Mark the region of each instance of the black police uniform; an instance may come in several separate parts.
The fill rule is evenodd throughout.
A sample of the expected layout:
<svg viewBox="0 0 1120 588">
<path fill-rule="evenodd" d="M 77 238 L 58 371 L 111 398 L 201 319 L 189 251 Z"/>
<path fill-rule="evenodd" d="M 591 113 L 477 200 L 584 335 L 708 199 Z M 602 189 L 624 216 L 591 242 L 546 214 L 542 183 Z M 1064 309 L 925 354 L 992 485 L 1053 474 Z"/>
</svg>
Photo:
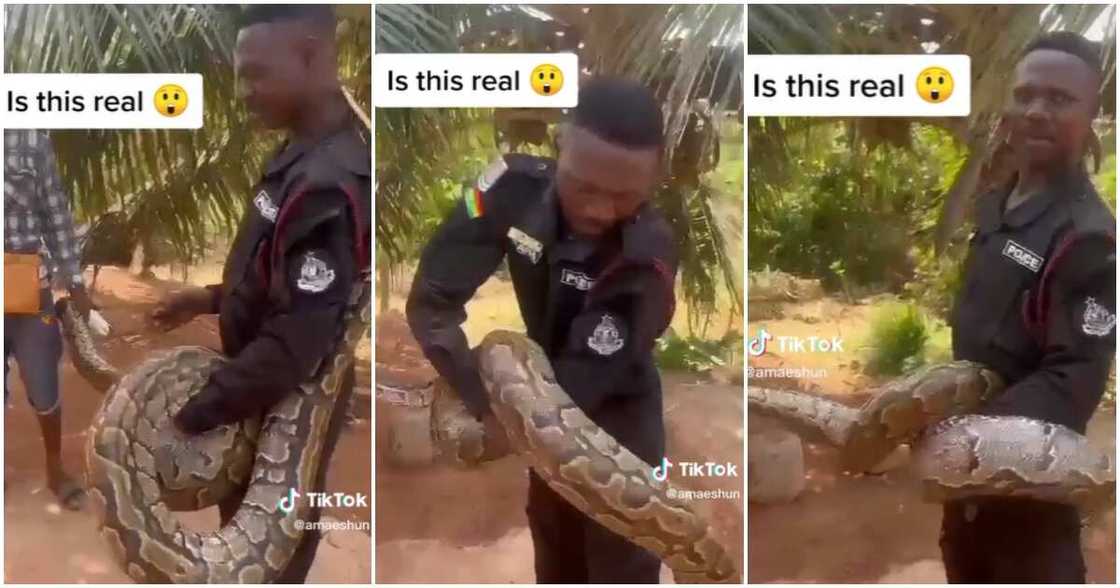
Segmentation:
<svg viewBox="0 0 1120 588">
<path fill-rule="evenodd" d="M 213 294 L 212 312 L 218 313 L 223 353 L 232 359 L 213 373 L 205 388 L 183 408 L 176 418 L 188 431 L 201 431 L 261 413 L 294 389 L 293 384 L 309 379 L 335 347 L 343 327 L 342 316 L 355 282 L 369 266 L 371 201 L 370 147 L 359 126 L 350 125 L 314 143 L 286 143 L 270 161 L 253 194 L 225 264 L 222 285 L 207 286 Z M 354 381 L 352 371 L 347 378 L 331 421 L 315 487 L 322 489 L 333 448 L 340 434 Z M 319 530 L 304 531 L 304 538 L 278 583 L 302 583 L 311 565 L 320 537 Z M 232 518 L 243 496 L 237 495 L 219 505 L 223 524 Z M 318 521 L 319 509 L 314 506 L 307 520 Z"/>
<path fill-rule="evenodd" d="M 1059 424 L 1083 433 L 1103 393 L 1115 348 L 1115 218 L 1098 196 L 1084 171 L 1065 176 L 1008 212 L 1003 211 L 1011 186 L 984 195 L 977 204 L 978 227 L 971 240 L 963 287 L 952 314 L 954 358 L 982 362 L 999 372 L 1009 384 L 1005 392 L 983 408 L 984 414 L 1024 416 Z M 948 579 L 952 582 L 1021 582 L 1084 583 L 1085 571 L 1080 545 L 1080 523 L 1076 507 L 1030 500 L 991 498 L 953 502 L 945 505 L 941 542 Z"/>
<path fill-rule="evenodd" d="M 407 305 L 407 317 L 413 333 L 436 370 L 451 383 L 478 419 L 490 411 L 478 369 L 460 325 L 466 318 L 465 304 L 505 257 L 528 336 L 541 345 L 551 360 L 559 383 L 589 417 L 647 463 L 659 463 L 665 451 L 660 380 L 651 356 L 655 340 L 669 324 L 674 306 L 673 287 L 677 264 L 671 231 L 666 221 L 647 204 L 636 215 L 593 243 L 576 238 L 565 228 L 554 184 L 554 161 L 522 155 L 508 155 L 488 170 L 441 226 L 423 252 Z M 546 486 L 531 470 L 527 513 L 534 542 L 538 583 L 630 582 L 658 582 L 660 563 L 656 556 L 590 520 Z"/>
</svg>

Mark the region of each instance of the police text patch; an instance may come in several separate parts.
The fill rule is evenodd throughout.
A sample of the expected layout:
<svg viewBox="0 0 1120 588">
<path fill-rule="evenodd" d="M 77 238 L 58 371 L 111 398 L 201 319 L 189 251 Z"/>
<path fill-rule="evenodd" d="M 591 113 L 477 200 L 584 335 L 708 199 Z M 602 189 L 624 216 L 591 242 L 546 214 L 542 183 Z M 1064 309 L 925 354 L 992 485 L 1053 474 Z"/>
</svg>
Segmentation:
<svg viewBox="0 0 1120 588">
<path fill-rule="evenodd" d="M 584 273 L 568 269 L 563 269 L 561 273 L 561 283 L 565 285 L 570 286 L 582 291 L 588 291 L 594 286 L 595 280 L 591 278 Z"/>
<path fill-rule="evenodd" d="M 1083 315 L 1082 330 L 1087 335 L 1099 337 L 1106 337 L 1113 329 L 1116 322 L 1116 315 L 1100 304 L 1092 297 L 1086 298 L 1086 307 Z"/>
<path fill-rule="evenodd" d="M 1002 254 L 1017 263 L 1036 273 L 1041 269 L 1044 259 L 1040 256 L 1032 251 L 1014 241 L 1009 239 L 1003 249 Z"/>
<path fill-rule="evenodd" d="M 254 204 L 257 208 L 263 217 L 275 223 L 278 212 L 278 209 L 268 195 L 266 191 L 261 190 L 253 200 Z"/>
<path fill-rule="evenodd" d="M 605 356 L 612 355 L 623 347 L 625 343 L 614 321 L 614 318 L 609 314 L 603 314 L 599 323 L 595 328 L 592 334 L 587 341 L 588 347 L 600 355 Z"/>
<path fill-rule="evenodd" d="M 310 251 L 303 255 L 297 286 L 300 290 L 313 293 L 320 293 L 326 290 L 335 280 L 335 270 L 324 260 L 317 256 L 315 251 Z"/>
</svg>

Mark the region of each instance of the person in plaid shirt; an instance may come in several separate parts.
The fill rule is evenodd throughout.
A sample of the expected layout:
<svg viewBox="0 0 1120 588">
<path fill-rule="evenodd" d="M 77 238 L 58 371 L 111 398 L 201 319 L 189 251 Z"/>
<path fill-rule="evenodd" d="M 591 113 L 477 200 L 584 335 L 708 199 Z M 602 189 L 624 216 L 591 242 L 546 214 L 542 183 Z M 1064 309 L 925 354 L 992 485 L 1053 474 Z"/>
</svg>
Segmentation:
<svg viewBox="0 0 1120 588">
<path fill-rule="evenodd" d="M 5 253 L 37 253 L 43 256 L 39 283 L 41 311 L 37 314 L 4 314 L 5 400 L 8 396 L 7 380 L 10 356 L 15 356 L 30 403 L 38 414 L 45 448 L 47 483 L 63 506 L 72 510 L 81 509 L 84 490 L 64 471 L 61 456 L 62 409 L 59 389 L 58 362 L 61 357 L 62 343 L 57 319 L 53 314 L 53 301 L 50 286 L 52 279 L 50 267 L 67 286 L 78 313 L 87 318 L 92 305 L 82 280 L 79 246 L 74 232 L 68 199 L 60 180 L 49 135 L 43 130 L 6 130 L 4 134 L 4 157 Z"/>
</svg>

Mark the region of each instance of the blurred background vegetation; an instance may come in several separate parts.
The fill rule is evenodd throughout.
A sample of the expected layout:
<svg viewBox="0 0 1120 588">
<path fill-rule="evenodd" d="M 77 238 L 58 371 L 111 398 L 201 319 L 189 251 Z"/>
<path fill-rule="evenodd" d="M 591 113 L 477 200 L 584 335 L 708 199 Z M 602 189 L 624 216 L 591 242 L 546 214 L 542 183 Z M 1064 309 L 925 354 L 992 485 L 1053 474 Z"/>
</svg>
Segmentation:
<svg viewBox="0 0 1120 588">
<path fill-rule="evenodd" d="M 128 266 L 137 245 L 144 251 L 145 265 L 175 263 L 185 265 L 199 260 L 232 232 L 268 154 L 279 144 L 281 136 L 248 129 L 246 113 L 237 97 L 232 55 L 242 6 L 236 5 L 9 4 L 5 6 L 5 71 L 11 73 L 202 73 L 205 83 L 204 128 L 198 131 L 168 130 L 63 130 L 51 132 L 63 180 L 69 189 L 77 221 L 94 228 L 87 245 L 85 263 Z M 370 112 L 371 18 L 370 6 L 346 5 L 337 7 L 340 74 L 345 88 L 362 108 Z"/>
<path fill-rule="evenodd" d="M 647 82 L 661 100 L 670 137 L 665 179 L 657 194 L 657 204 L 673 225 L 682 257 L 679 292 L 683 300 L 686 336 L 717 337 L 736 330 L 741 319 L 743 152 L 741 64 L 743 47 L 742 7 L 725 5 L 467 5 L 378 5 L 375 29 L 377 52 L 535 52 L 570 51 L 578 54 L 583 75 L 619 75 Z M 479 173 L 502 153 L 519 152 L 553 156 L 556 127 L 565 114 L 555 109 L 379 109 L 376 118 L 378 288 L 383 311 L 387 309 L 391 289 L 404 287 L 420 249 L 461 194 L 463 184 L 472 184 Z M 671 362 L 686 363 L 682 345 L 670 350 Z"/>
<path fill-rule="evenodd" d="M 872 296 L 883 301 L 873 314 L 865 339 L 867 370 L 889 375 L 948 357 L 949 336 L 943 323 L 959 283 L 976 195 L 1009 177 L 1010 169 L 993 130 L 1005 103 L 1013 67 L 1025 46 L 1043 31 L 1072 30 L 1098 42 L 1105 65 L 1104 104 L 1094 129 L 1103 147 L 1099 161 L 1088 160 L 1098 191 L 1115 211 L 1116 154 L 1115 5 L 960 5 L 753 5 L 749 7 L 748 51 L 753 54 L 813 53 L 864 53 L 877 54 L 962 53 L 972 56 L 972 114 L 967 118 L 750 118 L 747 122 L 749 149 L 748 241 L 750 270 L 777 270 L 821 282 L 825 290 L 854 303 Z"/>
</svg>

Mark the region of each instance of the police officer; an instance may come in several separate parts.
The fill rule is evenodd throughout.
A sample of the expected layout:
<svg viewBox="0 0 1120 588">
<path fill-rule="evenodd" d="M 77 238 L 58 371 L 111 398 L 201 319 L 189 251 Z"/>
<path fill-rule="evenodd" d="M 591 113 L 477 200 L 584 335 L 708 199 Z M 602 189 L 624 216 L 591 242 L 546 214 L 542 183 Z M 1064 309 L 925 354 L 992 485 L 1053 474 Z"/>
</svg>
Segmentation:
<svg viewBox="0 0 1120 588">
<path fill-rule="evenodd" d="M 174 423 L 186 433 L 195 434 L 260 413 L 294 390 L 295 385 L 312 377 L 320 362 L 332 352 L 342 329 L 342 317 L 353 286 L 368 265 L 371 188 L 370 149 L 364 128 L 351 110 L 338 82 L 334 13 L 328 5 L 253 5 L 248 9 L 236 43 L 235 66 L 245 104 L 261 127 L 286 130 L 288 138 L 268 164 L 260 181 L 248 198 L 249 206 L 226 261 L 221 284 L 171 295 L 154 309 L 151 317 L 158 327 L 171 329 L 202 313 L 218 313 L 223 352 L 232 359 L 212 374 L 207 385 L 175 414 Z M 351 372 L 333 416 L 315 486 L 322 489 L 331 454 L 340 432 L 354 380 Z M 312 562 L 320 534 L 309 530 L 279 582 L 302 583 Z M 223 524 L 233 516 L 242 497 L 236 496 L 220 505 Z M 309 516 L 317 521 L 318 507 Z"/>
<path fill-rule="evenodd" d="M 1098 53 L 1090 42 L 1070 32 L 1045 35 L 1029 45 L 1017 66 L 1005 121 L 1018 172 L 1007 186 L 982 196 L 977 205 L 977 229 L 971 240 L 962 289 L 952 314 L 954 358 L 978 361 L 997 370 L 1009 384 L 1007 390 L 984 408 L 986 414 L 1024 416 L 1062 425 L 1083 433 L 1103 393 L 1115 348 L 1115 219 L 1093 189 L 1083 163 L 1091 131 L 1090 124 L 1099 107 L 1098 91 L 1102 79 Z M 941 544 L 949 582 L 986 583 L 1084 583 L 1085 569 L 1080 546 L 1080 524 L 1077 510 L 1071 506 L 1022 499 L 994 498 L 962 500 L 945 505 Z"/>
<path fill-rule="evenodd" d="M 649 202 L 658 181 L 663 138 L 660 106 L 646 88 L 628 81 L 596 77 L 581 86 L 578 106 L 558 137 L 559 160 L 507 154 L 483 174 L 424 249 L 407 304 L 407 319 L 427 358 L 462 397 L 469 410 L 491 430 L 498 430 L 461 323 L 466 319 L 465 304 L 505 257 L 528 335 L 548 353 L 561 386 L 593 421 L 648 463 L 659 463 L 665 451 L 660 381 L 651 356 L 655 340 L 669 324 L 674 308 L 673 288 L 677 262 L 670 228 Z M 657 583 L 661 562 L 652 554 L 585 517 L 530 471 L 527 514 L 534 545 L 538 583 Z"/>
</svg>

